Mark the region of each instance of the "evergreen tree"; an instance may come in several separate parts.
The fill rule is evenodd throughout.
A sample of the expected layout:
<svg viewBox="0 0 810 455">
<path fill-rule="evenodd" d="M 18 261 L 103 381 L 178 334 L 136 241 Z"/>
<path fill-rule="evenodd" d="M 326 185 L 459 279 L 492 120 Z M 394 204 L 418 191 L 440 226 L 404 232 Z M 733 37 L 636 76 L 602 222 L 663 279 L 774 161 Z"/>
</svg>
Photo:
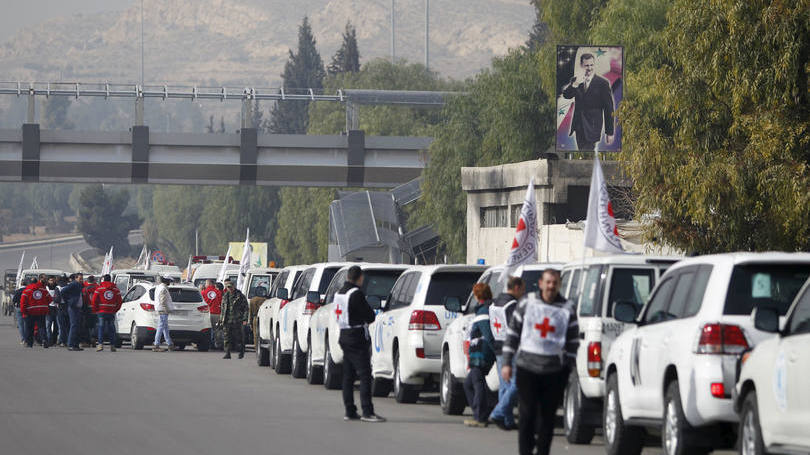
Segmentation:
<svg viewBox="0 0 810 455">
<path fill-rule="evenodd" d="M 299 29 L 298 36 L 298 48 L 296 52 L 289 50 L 289 59 L 286 64 L 282 75 L 284 90 L 291 93 L 311 88 L 316 90 L 322 88 L 323 78 L 325 74 L 323 62 L 316 48 L 316 41 L 314 37 L 307 17 L 305 17 Z M 309 122 L 309 101 L 278 101 L 271 111 L 269 129 L 271 133 L 306 134 Z"/>
<path fill-rule="evenodd" d="M 343 34 L 343 40 L 342 44 L 333 57 L 331 63 L 326 70 L 329 75 L 349 72 L 356 73 L 360 71 L 359 53 L 356 35 L 356 29 L 352 26 L 350 21 L 348 21 Z"/>
<path fill-rule="evenodd" d="M 128 239 L 128 232 L 140 224 L 137 216 L 124 214 L 129 202 L 129 192 L 125 189 L 118 191 L 106 192 L 100 183 L 84 188 L 81 193 L 79 213 L 78 228 L 89 245 L 105 251 L 114 246 L 117 256 L 128 255 L 130 247 Z"/>
</svg>

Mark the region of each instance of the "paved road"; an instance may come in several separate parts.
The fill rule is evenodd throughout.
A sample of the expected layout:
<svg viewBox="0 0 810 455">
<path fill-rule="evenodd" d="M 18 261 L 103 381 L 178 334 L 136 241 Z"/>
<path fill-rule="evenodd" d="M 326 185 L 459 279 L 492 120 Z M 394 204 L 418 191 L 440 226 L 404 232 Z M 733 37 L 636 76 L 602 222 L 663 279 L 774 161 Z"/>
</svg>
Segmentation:
<svg viewBox="0 0 810 455">
<path fill-rule="evenodd" d="M 67 271 L 71 270 L 69 263 L 71 253 L 84 250 L 91 247 L 82 239 L 57 243 L 49 245 L 42 245 L 0 250 L 0 272 L 6 269 L 16 269 L 19 263 L 20 257 L 23 251 L 25 251 L 25 257 L 24 268 L 29 267 L 34 257 L 37 257 L 40 268 L 54 268 Z M 131 243 L 143 242 L 141 234 L 131 234 L 129 238 Z"/>
<path fill-rule="evenodd" d="M 60 453 L 65 455 L 94 453 L 139 454 L 323 454 L 350 455 L 380 453 L 387 455 L 427 453 L 434 454 L 516 454 L 516 432 L 505 433 L 495 428 L 469 429 L 461 425 L 462 418 L 443 416 L 435 400 L 414 405 L 398 405 L 390 398 L 375 401 L 378 413 L 390 419 L 385 425 L 342 421 L 340 394 L 256 366 L 252 352 L 243 360 L 222 361 L 220 353 L 131 351 L 127 346 L 118 352 L 69 352 L 59 348 L 24 348 L 19 345 L 8 317 L 0 321 L 0 438 L 4 454 L 27 454 Z M 560 436 L 556 437 L 553 454 L 604 454 L 602 446 L 567 446 Z M 662 452 L 652 446 L 644 454 L 656 454 Z"/>
</svg>

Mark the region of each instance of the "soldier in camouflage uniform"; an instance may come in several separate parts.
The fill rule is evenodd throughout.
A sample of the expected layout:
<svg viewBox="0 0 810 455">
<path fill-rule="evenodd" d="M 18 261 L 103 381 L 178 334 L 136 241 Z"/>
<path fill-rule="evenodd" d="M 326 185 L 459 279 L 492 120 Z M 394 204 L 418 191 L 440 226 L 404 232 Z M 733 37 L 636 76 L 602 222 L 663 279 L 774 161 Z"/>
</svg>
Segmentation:
<svg viewBox="0 0 810 455">
<path fill-rule="evenodd" d="M 249 310 L 246 298 L 234 285 L 230 280 L 226 279 L 225 284 L 226 291 L 223 295 L 221 310 L 221 321 L 224 331 L 224 348 L 226 353 L 224 359 L 231 359 L 231 348 L 234 341 L 236 341 L 239 349 L 239 359 L 243 359 L 245 350 L 244 335 L 244 328 L 248 323 L 248 314 Z"/>
</svg>

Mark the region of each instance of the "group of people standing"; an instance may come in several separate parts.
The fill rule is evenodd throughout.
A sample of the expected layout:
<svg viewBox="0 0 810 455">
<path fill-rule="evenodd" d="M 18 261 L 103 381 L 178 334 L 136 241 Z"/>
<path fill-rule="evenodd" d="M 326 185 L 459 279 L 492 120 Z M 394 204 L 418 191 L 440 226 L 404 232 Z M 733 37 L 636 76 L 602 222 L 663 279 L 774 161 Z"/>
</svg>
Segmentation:
<svg viewBox="0 0 810 455">
<path fill-rule="evenodd" d="M 561 403 L 567 379 L 575 365 L 576 353 L 579 343 L 579 329 L 574 304 L 559 294 L 560 274 L 556 269 L 546 269 L 538 282 L 538 292 L 525 295 L 525 282 L 519 277 L 508 277 L 506 291 L 493 300 L 490 286 L 481 282 L 472 288 L 477 304 L 469 338 L 469 371 L 464 384 L 465 395 L 473 411 L 473 419 L 465 420 L 465 425 L 473 427 L 486 427 L 490 421 L 506 431 L 518 428 L 519 454 L 550 454 L 556 412 Z M 486 376 L 494 365 L 500 374 L 499 400 L 492 410 L 487 398 Z M 520 419 L 516 426 L 513 410 L 517 399 Z"/>
<path fill-rule="evenodd" d="M 35 342 L 46 348 L 54 345 L 68 348 L 71 351 L 78 351 L 95 344 L 97 352 L 103 350 L 104 335 L 108 335 L 111 351 L 116 351 L 115 315 L 120 308 L 122 301 L 120 292 L 109 275 L 104 275 L 100 283 L 96 283 L 95 276 L 88 276 L 86 282 L 81 272 L 67 276 L 55 277 L 42 274 L 26 283 L 16 290 L 12 299 L 17 315 L 17 324 L 22 345 L 32 348 Z M 95 339 L 93 332 L 96 328 Z"/>
</svg>

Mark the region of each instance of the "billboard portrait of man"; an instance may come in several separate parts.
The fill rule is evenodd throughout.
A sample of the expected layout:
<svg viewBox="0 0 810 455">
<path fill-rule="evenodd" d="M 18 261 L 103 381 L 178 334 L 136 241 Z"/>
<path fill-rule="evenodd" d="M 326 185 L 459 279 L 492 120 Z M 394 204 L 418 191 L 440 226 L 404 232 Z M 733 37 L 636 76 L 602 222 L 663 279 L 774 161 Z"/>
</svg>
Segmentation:
<svg viewBox="0 0 810 455">
<path fill-rule="evenodd" d="M 615 112 L 622 98 L 623 70 L 623 48 L 615 46 L 557 46 L 557 150 L 566 152 L 621 151 L 621 134 L 620 127 L 615 120 Z"/>
</svg>

